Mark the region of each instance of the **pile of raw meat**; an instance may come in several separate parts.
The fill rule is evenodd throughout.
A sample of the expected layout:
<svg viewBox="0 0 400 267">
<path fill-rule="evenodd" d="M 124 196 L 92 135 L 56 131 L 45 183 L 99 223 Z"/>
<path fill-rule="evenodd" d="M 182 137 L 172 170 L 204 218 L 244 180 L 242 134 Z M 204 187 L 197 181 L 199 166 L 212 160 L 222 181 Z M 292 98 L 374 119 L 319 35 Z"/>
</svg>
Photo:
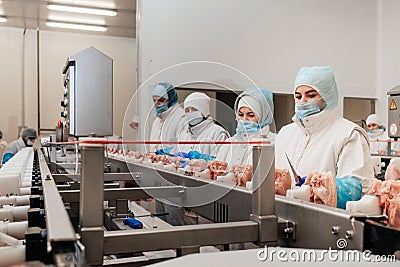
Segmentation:
<svg viewBox="0 0 400 267">
<path fill-rule="evenodd" d="M 373 215 L 387 215 L 387 224 L 392 227 L 400 229 L 400 180 L 388 180 L 382 181 L 374 178 L 372 186 L 367 194 L 362 197 L 359 201 L 348 201 L 346 204 L 346 210 L 350 211 L 356 214 Z M 329 206 L 336 207 L 337 203 L 337 188 L 336 181 L 331 172 L 313 172 L 308 175 L 304 184 L 300 187 L 294 186 L 291 190 L 291 181 L 289 172 L 286 170 L 276 170 L 275 175 L 275 190 L 276 194 L 282 195 Z M 394 174 L 399 170 L 394 169 L 388 170 L 391 178 L 395 178 Z"/>
<path fill-rule="evenodd" d="M 111 148 L 107 148 L 108 156 L 127 160 L 128 161 L 153 166 L 157 168 L 173 172 L 176 172 L 188 175 L 235 184 L 239 186 L 246 187 L 246 184 L 252 180 L 252 172 L 253 170 L 251 165 L 243 165 L 241 164 L 233 165 L 229 170 L 227 162 L 215 160 L 211 161 L 207 161 L 203 159 L 190 159 L 179 156 L 159 155 L 152 153 L 146 153 L 142 154 L 136 151 L 132 151 L 128 152 Z"/>
<path fill-rule="evenodd" d="M 374 196 L 378 198 L 377 204 L 382 209 L 382 214 L 387 215 L 388 219 L 388 224 L 395 228 L 400 228 L 400 180 L 387 180 L 383 181 L 373 178 L 373 184 L 371 188 L 367 194 Z M 361 198 L 360 202 L 363 200 Z"/>
</svg>

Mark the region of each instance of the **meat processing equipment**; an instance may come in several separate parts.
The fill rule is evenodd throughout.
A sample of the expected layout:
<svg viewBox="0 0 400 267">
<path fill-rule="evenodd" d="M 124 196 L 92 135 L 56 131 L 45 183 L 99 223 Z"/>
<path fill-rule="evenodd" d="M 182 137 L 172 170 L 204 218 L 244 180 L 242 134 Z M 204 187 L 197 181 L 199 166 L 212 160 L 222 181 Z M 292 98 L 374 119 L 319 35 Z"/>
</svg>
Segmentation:
<svg viewBox="0 0 400 267">
<path fill-rule="evenodd" d="M 267 145 L 255 146 L 253 152 L 254 161 L 253 180 L 253 191 L 240 187 L 233 187 L 223 183 L 155 168 L 153 166 L 111 156 L 104 158 L 104 147 L 100 144 L 81 144 L 82 159 L 81 174 L 51 174 L 40 150 L 36 151 L 32 160 L 34 164 L 31 181 L 35 186 L 31 187 L 30 217 L 35 218 L 36 223 L 28 226 L 25 249 L 28 260 L 38 260 L 49 263 L 58 261 L 73 260 L 73 264 L 79 265 L 84 262 L 90 265 L 99 265 L 105 263 L 104 256 L 117 257 L 112 264 L 131 262 L 131 265 L 156 262 L 163 259 L 148 256 L 147 251 L 167 250 L 167 255 L 164 259 L 187 253 L 191 249 L 198 250 L 198 246 L 213 245 L 225 245 L 235 243 L 250 242 L 262 247 L 278 245 L 288 247 L 321 249 L 338 248 L 337 240 L 346 240 L 346 249 L 361 251 L 370 250 L 374 253 L 390 255 L 400 250 L 400 232 L 377 222 L 371 217 L 352 214 L 344 210 L 274 195 L 274 168 L 258 162 L 273 162 L 273 146 Z M 195 225 L 172 226 L 138 208 L 134 213 L 144 222 L 144 229 L 130 229 L 121 223 L 123 218 L 130 215 L 127 209 L 127 200 L 151 198 L 155 196 L 170 203 L 177 203 L 215 223 Z M 219 198 L 199 206 L 192 205 L 199 202 L 198 195 L 190 193 L 195 189 L 207 186 L 208 195 L 220 194 Z M 129 181 L 137 186 L 130 188 L 120 188 L 114 181 Z M 177 249 L 176 255 L 171 249 Z"/>
</svg>

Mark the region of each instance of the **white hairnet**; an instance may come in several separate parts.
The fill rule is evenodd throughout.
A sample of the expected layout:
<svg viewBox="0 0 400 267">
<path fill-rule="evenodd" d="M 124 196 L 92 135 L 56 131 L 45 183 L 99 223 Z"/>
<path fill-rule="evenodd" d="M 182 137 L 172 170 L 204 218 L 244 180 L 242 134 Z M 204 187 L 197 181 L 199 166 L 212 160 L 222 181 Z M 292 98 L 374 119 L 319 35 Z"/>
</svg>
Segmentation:
<svg viewBox="0 0 400 267">
<path fill-rule="evenodd" d="M 368 125 L 372 123 L 374 123 L 380 126 L 382 125 L 382 122 L 380 118 L 377 114 L 373 114 L 369 115 L 366 121 L 367 126 Z"/>
<path fill-rule="evenodd" d="M 313 88 L 318 91 L 324 101 L 326 105 L 325 109 L 332 109 L 336 107 L 338 103 L 338 92 L 334 74 L 330 66 L 313 66 L 311 67 L 302 67 L 298 72 L 297 76 L 295 80 L 295 91 L 299 86 L 304 85 L 309 86 Z"/>
<path fill-rule="evenodd" d="M 240 94 L 236 100 L 235 107 L 236 108 L 235 112 L 237 113 L 240 107 L 245 106 L 250 108 L 257 116 L 259 120 L 258 123 L 263 127 L 267 125 L 272 123 L 273 119 L 273 112 L 274 108 L 273 99 L 273 95 L 271 91 L 267 89 L 263 88 L 248 88 L 241 94 Z"/>
<path fill-rule="evenodd" d="M 206 94 L 197 92 L 195 92 L 186 97 L 186 98 L 184 102 L 184 108 L 191 107 L 195 108 L 199 111 L 201 112 L 204 117 L 208 117 L 210 114 L 210 99 Z"/>
<path fill-rule="evenodd" d="M 237 108 L 239 110 L 243 107 L 247 107 L 251 109 L 257 116 L 260 120 L 260 116 L 262 115 L 262 108 L 257 100 L 257 99 L 247 95 L 244 95 L 244 96 L 240 98 Z"/>
</svg>

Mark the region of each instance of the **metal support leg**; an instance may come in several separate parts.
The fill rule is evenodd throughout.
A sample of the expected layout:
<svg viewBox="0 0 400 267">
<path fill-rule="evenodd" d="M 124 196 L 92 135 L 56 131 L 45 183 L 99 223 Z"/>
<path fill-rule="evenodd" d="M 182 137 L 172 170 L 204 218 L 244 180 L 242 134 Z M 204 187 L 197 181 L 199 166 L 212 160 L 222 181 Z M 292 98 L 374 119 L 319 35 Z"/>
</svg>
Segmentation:
<svg viewBox="0 0 400 267">
<path fill-rule="evenodd" d="M 103 201 L 104 197 L 103 192 L 104 188 L 104 172 L 103 168 L 104 164 L 104 147 L 101 145 L 85 144 L 82 148 L 82 170 L 80 200 L 80 232 L 83 243 L 85 247 L 85 256 L 87 264 L 92 265 L 103 265 L 103 246 L 104 242 L 103 219 Z"/>
<path fill-rule="evenodd" d="M 278 223 L 277 218 L 275 215 L 275 194 L 274 183 L 275 177 L 274 154 L 274 147 L 270 145 L 253 146 L 253 177 L 252 181 L 253 185 L 252 202 L 252 213 L 249 218 L 259 224 L 259 245 L 266 244 L 276 244 L 278 236 Z"/>
</svg>

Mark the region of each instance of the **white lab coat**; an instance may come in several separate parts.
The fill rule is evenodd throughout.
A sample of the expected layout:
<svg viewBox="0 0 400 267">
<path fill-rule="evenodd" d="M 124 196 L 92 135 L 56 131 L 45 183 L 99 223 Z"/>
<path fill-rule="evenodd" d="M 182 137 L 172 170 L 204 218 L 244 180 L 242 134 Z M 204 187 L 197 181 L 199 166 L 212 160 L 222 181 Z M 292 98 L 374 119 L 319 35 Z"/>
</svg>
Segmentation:
<svg viewBox="0 0 400 267">
<path fill-rule="evenodd" d="M 298 175 L 302 177 L 307 175 L 312 171 L 331 171 L 334 177 L 340 178 L 351 176 L 359 179 L 362 184 L 364 194 L 370 189 L 374 173 L 369 151 L 368 137 L 366 133 L 362 128 L 351 122 L 339 116 L 332 110 L 324 110 L 319 113 L 305 118 L 302 123 L 295 115 L 293 118 L 294 123 L 284 126 L 277 135 L 275 142 L 275 167 L 278 169 L 284 169 L 291 170 L 285 155 L 286 153 Z"/>
<path fill-rule="evenodd" d="M 388 150 L 388 143 L 386 142 L 373 142 L 376 141 L 389 141 L 390 139 L 388 136 L 386 131 L 383 131 L 382 133 L 376 136 L 372 137 L 368 134 L 370 143 L 370 153 L 373 154 L 379 154 L 378 151 L 383 151 L 384 155 L 388 153 L 387 148 Z M 393 146 L 394 142 L 392 145 Z"/>
<path fill-rule="evenodd" d="M 156 117 L 153 123 L 150 135 L 150 141 L 177 141 L 177 136 L 184 126 L 185 122 L 184 111 L 182 107 L 177 104 Z M 162 148 L 173 147 L 173 145 L 149 145 L 149 149 L 148 152 L 154 152 L 158 149 Z"/>
<path fill-rule="evenodd" d="M 218 160 L 227 162 L 229 169 L 235 164 L 253 164 L 252 157 L 252 150 L 253 146 L 246 144 L 233 144 L 231 145 L 221 145 L 217 154 L 216 160 Z M 246 133 L 241 136 L 236 134 L 225 141 L 236 142 L 261 141 L 269 141 L 272 143 L 274 142 L 276 134 L 269 131 L 269 127 L 268 125 L 259 131 L 255 133 Z"/>
<path fill-rule="evenodd" d="M 2 140 L 4 141 L 0 141 L 0 166 L 1 166 L 3 155 L 5 150 L 7 146 L 8 145 L 6 141 Z"/>
<path fill-rule="evenodd" d="M 229 134 L 225 129 L 220 126 L 215 124 L 212 118 L 208 118 L 197 125 L 189 128 L 187 123 L 185 128 L 178 134 L 178 141 L 223 141 L 228 138 Z M 179 144 L 174 150 L 177 152 L 188 152 L 194 150 L 206 155 L 216 156 L 219 145 L 211 144 L 193 144 L 187 145 L 183 144 Z"/>
<path fill-rule="evenodd" d="M 9 153 L 13 154 L 14 155 L 20 150 L 26 147 L 26 146 L 21 136 L 20 138 L 8 144 L 5 150 L 3 155 Z"/>
</svg>

